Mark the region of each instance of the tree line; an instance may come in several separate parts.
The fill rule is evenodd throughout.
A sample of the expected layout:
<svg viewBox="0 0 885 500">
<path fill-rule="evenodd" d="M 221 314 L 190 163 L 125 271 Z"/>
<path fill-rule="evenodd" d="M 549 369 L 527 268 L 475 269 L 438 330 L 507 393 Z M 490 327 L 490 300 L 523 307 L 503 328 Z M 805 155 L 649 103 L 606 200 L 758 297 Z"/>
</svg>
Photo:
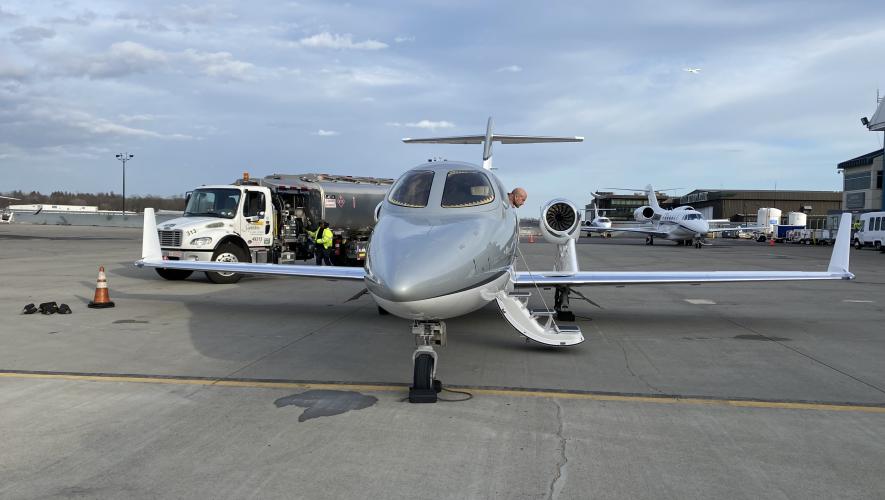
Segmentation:
<svg viewBox="0 0 885 500">
<path fill-rule="evenodd" d="M 122 195 L 113 192 L 97 193 L 87 193 L 60 191 L 55 191 L 47 195 L 36 191 L 26 192 L 20 190 L 8 191 L 0 195 L 19 199 L 21 201 L 0 199 L 1 205 L 35 204 L 76 205 L 97 206 L 99 210 L 122 211 Z M 185 200 L 182 196 L 174 196 L 166 197 L 150 195 L 143 196 L 126 196 L 126 211 L 133 211 L 142 212 L 148 207 L 160 210 L 184 210 Z"/>
</svg>

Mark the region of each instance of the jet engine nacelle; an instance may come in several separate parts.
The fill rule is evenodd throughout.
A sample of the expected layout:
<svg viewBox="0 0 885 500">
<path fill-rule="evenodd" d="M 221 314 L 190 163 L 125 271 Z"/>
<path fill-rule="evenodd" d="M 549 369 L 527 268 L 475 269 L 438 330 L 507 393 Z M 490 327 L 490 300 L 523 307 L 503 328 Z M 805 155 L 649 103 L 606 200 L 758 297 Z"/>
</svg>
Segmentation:
<svg viewBox="0 0 885 500">
<path fill-rule="evenodd" d="M 578 239 L 580 235 L 580 228 L 581 218 L 580 213 L 573 203 L 564 199 L 556 199 L 548 202 L 541 208 L 540 229 L 543 236 L 548 242 L 556 244 L 564 244 L 570 239 Z"/>
<path fill-rule="evenodd" d="M 646 222 L 652 219 L 655 213 L 654 209 L 649 206 L 643 206 L 638 208 L 634 212 L 634 219 L 639 222 Z"/>
</svg>

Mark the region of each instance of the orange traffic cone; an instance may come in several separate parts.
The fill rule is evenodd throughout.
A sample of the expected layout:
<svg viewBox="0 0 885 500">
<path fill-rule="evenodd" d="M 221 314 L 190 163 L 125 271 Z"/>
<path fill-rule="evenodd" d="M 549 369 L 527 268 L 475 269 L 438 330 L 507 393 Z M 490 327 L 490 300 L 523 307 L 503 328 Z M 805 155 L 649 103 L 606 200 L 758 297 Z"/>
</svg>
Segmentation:
<svg viewBox="0 0 885 500">
<path fill-rule="evenodd" d="M 110 308 L 116 305 L 110 300 L 108 290 L 106 277 L 104 267 L 100 265 L 94 298 L 88 305 L 89 308 Z"/>
<path fill-rule="evenodd" d="M 774 238 L 769 238 L 769 246 L 775 246 L 775 242 Z"/>
<path fill-rule="evenodd" d="M 529 233 L 528 238 L 528 243 L 534 243 L 534 235 L 533 233 Z"/>
</svg>

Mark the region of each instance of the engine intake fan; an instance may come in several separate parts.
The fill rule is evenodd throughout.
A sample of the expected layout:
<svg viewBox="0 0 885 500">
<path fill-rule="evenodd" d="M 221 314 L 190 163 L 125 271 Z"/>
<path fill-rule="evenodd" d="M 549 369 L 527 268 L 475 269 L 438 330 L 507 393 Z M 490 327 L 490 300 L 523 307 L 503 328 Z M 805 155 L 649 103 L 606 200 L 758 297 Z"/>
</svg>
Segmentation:
<svg viewBox="0 0 885 500">
<path fill-rule="evenodd" d="M 564 244 L 570 239 L 577 239 L 580 234 L 580 224 L 581 218 L 580 213 L 572 202 L 562 199 L 557 199 L 549 202 L 542 207 L 540 225 L 541 232 L 545 239 L 550 242 L 556 244 Z"/>
</svg>

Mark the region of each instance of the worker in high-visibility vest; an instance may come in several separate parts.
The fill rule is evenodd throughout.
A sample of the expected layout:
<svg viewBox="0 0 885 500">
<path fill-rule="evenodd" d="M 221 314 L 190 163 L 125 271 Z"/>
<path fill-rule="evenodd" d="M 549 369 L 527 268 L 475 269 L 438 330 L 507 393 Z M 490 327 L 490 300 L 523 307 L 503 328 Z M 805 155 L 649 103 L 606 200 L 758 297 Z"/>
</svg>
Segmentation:
<svg viewBox="0 0 885 500">
<path fill-rule="evenodd" d="M 333 243 L 333 234 L 329 227 L 329 222 L 321 221 L 314 235 L 314 251 L 316 258 L 316 265 L 326 265 L 331 266 L 332 264 L 330 257 L 330 249 Z"/>
</svg>

